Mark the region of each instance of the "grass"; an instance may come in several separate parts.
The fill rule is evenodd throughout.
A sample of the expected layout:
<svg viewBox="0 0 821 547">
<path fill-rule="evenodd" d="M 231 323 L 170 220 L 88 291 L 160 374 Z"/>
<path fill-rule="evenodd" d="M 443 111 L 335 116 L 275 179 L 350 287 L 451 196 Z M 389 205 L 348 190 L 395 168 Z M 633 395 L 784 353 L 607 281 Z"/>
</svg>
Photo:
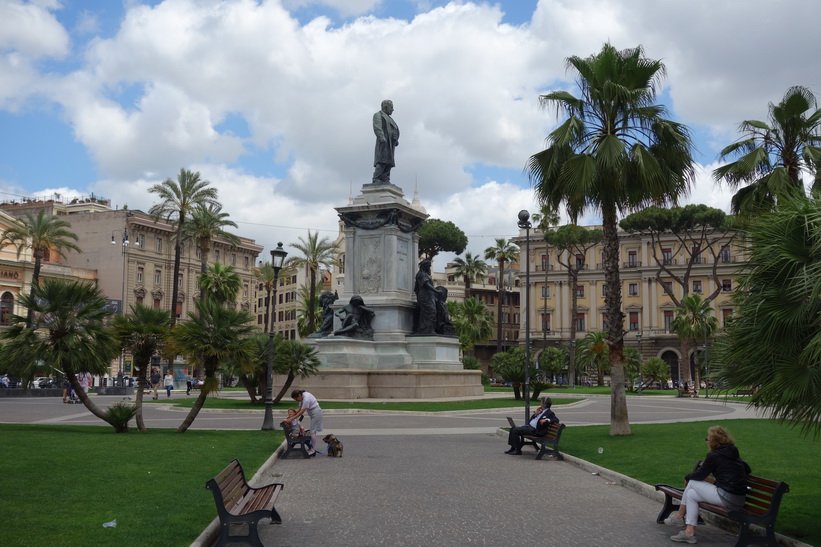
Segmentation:
<svg viewBox="0 0 821 547">
<path fill-rule="evenodd" d="M 181 435 L 170 430 L 152 429 L 145 433 L 116 434 L 109 426 L 0 425 L 0 433 L 3 437 L 3 456 L 0 460 L 0 498 L 3 508 L 3 524 L 0 528 L 0 545 L 31 546 L 63 546 L 84 545 L 107 546 L 137 545 L 150 546 L 189 545 L 216 515 L 213 498 L 204 485 L 235 457 L 243 464 L 248 480 L 282 441 L 282 432 L 240 431 L 189 431 Z M 115 520 L 116 528 L 103 528 L 103 523 Z"/>
<path fill-rule="evenodd" d="M 800 436 L 798 431 L 769 420 L 750 419 L 666 424 L 640 424 L 631 426 L 632 436 L 609 437 L 609 426 L 572 427 L 565 430 L 561 440 L 561 451 L 650 484 L 665 483 L 682 487 L 684 475 L 691 471 L 696 461 L 704 458 L 707 448 L 703 440 L 708 426 L 721 425 L 728 429 L 735 439 L 742 456 L 750 465 L 754 475 L 787 482 L 791 491 L 784 496 L 776 525 L 776 531 L 812 545 L 821 545 L 821 521 L 816 517 L 821 504 L 821 484 L 818 480 L 819 471 L 818 442 Z"/>
<path fill-rule="evenodd" d="M 524 400 L 511 399 L 481 399 L 461 401 L 429 402 L 425 401 L 417 402 L 370 402 L 348 401 L 321 401 L 321 407 L 326 410 L 335 409 L 355 409 L 430 412 L 455 411 L 524 407 Z M 248 399 L 208 397 L 205 402 L 204 408 L 213 408 L 238 410 L 247 409 L 262 409 L 264 405 L 260 403 L 252 405 Z M 289 399 L 286 403 L 284 399 L 280 403 L 272 406 L 275 412 L 280 411 L 284 419 L 287 409 L 296 407 L 297 403 Z M 553 398 L 553 405 L 558 406 L 579 401 L 581 398 Z M 182 408 L 190 408 L 194 403 L 194 399 L 180 399 L 175 401 L 175 405 Z M 531 407 L 539 406 L 539 401 L 531 401 Z"/>
</svg>

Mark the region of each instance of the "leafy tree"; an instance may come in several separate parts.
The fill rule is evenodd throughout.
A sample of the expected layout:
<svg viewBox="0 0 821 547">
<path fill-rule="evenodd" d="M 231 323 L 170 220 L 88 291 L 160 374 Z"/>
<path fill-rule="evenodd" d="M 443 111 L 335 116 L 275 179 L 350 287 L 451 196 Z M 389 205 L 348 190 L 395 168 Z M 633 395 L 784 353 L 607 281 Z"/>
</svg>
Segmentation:
<svg viewBox="0 0 821 547">
<path fill-rule="evenodd" d="M 656 280 L 676 307 L 681 307 L 683 299 L 690 294 L 690 279 L 694 266 L 702 262 L 702 257 L 709 253 L 712 258 L 712 265 L 710 276 L 714 282 L 715 290 L 704 298 L 705 303 L 710 303 L 719 295 L 722 289 L 718 271 L 722 249 L 726 246 L 730 246 L 737 233 L 733 219 L 720 210 L 702 204 L 669 208 L 649 207 L 626 217 L 619 224 L 625 231 L 650 237 L 652 257 L 658 268 L 656 272 Z M 680 371 L 683 378 L 691 379 L 689 361 L 686 357 L 689 352 L 689 341 L 683 337 L 681 347 Z M 672 257 L 687 256 L 684 268 L 665 257 L 662 251 L 664 245 L 662 240 L 668 240 L 671 235 L 675 242 L 670 249 Z M 662 281 L 672 281 L 669 285 Z M 674 285 L 678 285 L 678 291 L 674 289 Z M 682 298 L 677 297 L 677 293 L 681 294 Z"/>
<path fill-rule="evenodd" d="M 309 285 L 310 289 L 309 302 L 317 302 L 316 289 L 319 281 L 318 276 L 321 267 L 329 268 L 339 265 L 338 258 L 339 250 L 338 243 L 324 237 L 320 239 L 318 231 L 313 233 L 309 229 L 307 239 L 299 237 L 299 242 L 290 245 L 300 252 L 302 256 L 294 256 L 288 259 L 288 265 L 295 268 L 304 267 L 309 275 Z M 308 305 L 308 330 L 306 334 L 312 334 L 316 328 L 316 306 Z"/>
<path fill-rule="evenodd" d="M 782 100 L 777 104 L 769 103 L 768 122 L 748 119 L 740 124 L 741 139 L 723 149 L 719 159 L 738 158 L 714 170 L 713 175 L 717 181 L 722 181 L 732 188 L 738 189 L 732 200 L 733 213 L 753 214 L 771 209 L 785 197 L 806 195 L 800 173 L 807 170 L 813 178 L 812 190 L 821 190 L 821 146 L 821 109 L 817 109 L 816 97 L 810 90 L 801 86 L 794 86 L 787 90 Z"/>
<path fill-rule="evenodd" d="M 199 282 L 199 288 L 201 292 L 207 298 L 211 298 L 221 305 L 225 305 L 234 301 L 241 287 L 242 283 L 241 279 L 233 266 L 226 266 L 220 263 L 216 263 L 206 268 L 205 274 L 200 277 Z"/>
<path fill-rule="evenodd" d="M 30 249 L 34 262 L 30 294 L 34 293 L 34 288 L 39 282 L 42 263 L 43 258 L 49 259 L 52 251 L 61 257 L 65 257 L 65 251 L 83 252 L 74 242 L 78 240 L 78 236 L 68 228 L 72 225 L 67 221 L 55 215 L 47 215 L 41 210 L 36 217 L 27 212 L 24 219 L 18 219 L 0 235 L 0 249 L 13 244 L 17 249 L 18 259 L 24 250 Z M 29 311 L 27 317 L 27 323 L 31 325 L 33 312 Z"/>
<path fill-rule="evenodd" d="M 320 365 L 317 349 L 297 341 L 285 340 L 277 346 L 277 352 L 274 359 L 274 368 L 278 374 L 287 374 L 286 381 L 274 400 L 274 404 L 278 404 L 282 398 L 286 394 L 297 376 L 304 379 L 316 374 Z"/>
<path fill-rule="evenodd" d="M 555 91 L 539 97 L 543 105 L 553 105 L 568 118 L 548 136 L 546 149 L 530 157 L 528 170 L 540 203 L 553 211 L 564 204 L 572 222 L 588 207 L 601 210 L 604 242 L 603 256 L 605 281 L 609 289 L 605 302 L 608 330 L 609 358 L 612 371 L 613 388 L 611 399 L 611 435 L 631 434 L 625 394 L 623 362 L 623 318 L 619 261 L 620 253 L 617 223 L 618 213 L 673 202 L 687 191 L 694 178 L 690 133 L 685 126 L 665 118 L 666 107 L 655 103 L 657 89 L 665 70 L 662 62 L 645 57 L 642 46 L 621 51 L 605 43 L 600 52 L 586 58 L 574 56 L 567 59 L 567 67 L 576 74 L 581 96 L 577 97 L 566 91 Z"/>
<path fill-rule="evenodd" d="M 428 219 L 422 225 L 418 231 L 419 237 L 419 256 L 428 258 L 432 260 L 439 252 L 452 252 L 456 254 L 461 254 L 467 246 L 468 239 L 464 232 L 460 229 L 451 221 L 444 221 L 436 219 Z"/>
<path fill-rule="evenodd" d="M 547 232 L 543 234 L 548 246 L 555 247 L 558 262 L 568 271 L 568 281 L 571 292 L 571 307 L 570 340 L 576 340 L 576 320 L 578 309 L 578 296 L 575 289 L 578 284 L 578 275 L 580 271 L 586 268 L 586 257 L 587 251 L 593 248 L 601 242 L 603 237 L 602 231 L 598 229 L 589 229 L 573 224 L 568 224 Z M 569 361 L 570 365 L 569 376 L 571 386 L 575 385 L 575 344 L 570 344 Z"/>
<path fill-rule="evenodd" d="M 204 277 L 207 273 L 207 265 L 213 241 L 220 238 L 233 246 L 238 246 L 241 240 L 235 235 L 224 231 L 225 226 L 237 227 L 236 223 L 228 219 L 229 215 L 222 212 L 222 206 L 218 204 L 208 204 L 197 207 L 193 210 L 190 218 L 183 227 L 183 238 L 195 241 L 200 251 L 200 278 Z M 201 299 L 205 298 L 206 292 L 201 292 Z"/>
<path fill-rule="evenodd" d="M 107 301 L 100 289 L 90 284 L 57 279 L 45 278 L 42 283 L 34 284 L 32 294 L 20 296 L 21 305 L 31 311 L 32 320 L 29 328 L 27 318 L 12 314 L 12 325 L 0 333 L 0 338 L 6 341 L 2 349 L 2 359 L 18 374 L 26 376 L 39 360 L 50 368 L 65 374 L 85 407 L 96 417 L 117 428 L 122 427 L 104 411 L 97 407 L 84 390 L 76 375 L 80 373 L 104 374 L 117 354 L 117 342 L 111 331 L 103 325 L 110 315 L 107 309 Z"/>
<path fill-rule="evenodd" d="M 249 326 L 253 318 L 247 312 L 234 310 L 221 306 L 215 299 L 207 298 L 204 300 L 195 302 L 196 312 L 188 314 L 188 320 L 178 325 L 173 329 L 170 340 L 174 351 L 185 356 L 191 363 L 203 367 L 205 378 L 204 384 L 189 413 L 177 429 L 177 432 L 185 432 L 191 425 L 201 409 L 207 396 L 218 389 L 218 381 L 216 374 L 223 362 L 241 362 L 249 360 L 253 355 L 253 341 L 251 337 L 255 327 Z"/>
<path fill-rule="evenodd" d="M 177 181 L 168 178 L 162 183 L 153 185 L 148 192 L 157 194 L 161 201 L 150 208 L 149 214 L 156 219 L 163 218 L 169 221 L 174 221 L 176 227 L 174 260 L 171 307 L 171 326 L 176 325 L 176 308 L 179 297 L 179 285 L 177 281 L 180 271 L 180 262 L 184 237 L 183 230 L 187 219 L 195 209 L 210 206 L 217 206 L 217 190 L 209 186 L 211 182 L 200 179 L 200 173 L 181 169 L 177 176 Z"/>
<path fill-rule="evenodd" d="M 519 248 L 508 240 L 501 238 L 496 238 L 494 245 L 485 249 L 484 254 L 484 259 L 497 261 L 498 267 L 498 271 L 497 286 L 498 292 L 497 315 L 496 319 L 497 325 L 497 353 L 502 352 L 502 313 L 504 282 L 504 269 L 505 263 L 518 260 L 519 256 Z"/>
<path fill-rule="evenodd" d="M 577 360 L 583 367 L 587 375 L 590 368 L 595 369 L 597 376 L 597 386 L 604 386 L 604 375 L 609 369 L 609 347 L 606 341 L 607 334 L 603 332 L 590 332 L 582 339 L 578 349 L 578 355 Z"/>
<path fill-rule="evenodd" d="M 521 399 L 521 388 L 524 383 L 524 375 L 525 353 L 524 348 L 516 346 L 504 352 L 494 354 L 491 358 L 491 366 L 497 375 L 501 376 L 503 381 L 512 383 L 515 399 L 517 400 Z"/>
<path fill-rule="evenodd" d="M 540 354 L 538 362 L 539 369 L 542 373 L 547 374 L 554 378 L 564 370 L 568 365 L 569 356 L 567 350 L 561 348 L 551 347 L 547 347 Z"/>
<path fill-rule="evenodd" d="M 113 320 L 113 331 L 123 350 L 132 354 L 133 364 L 138 377 L 136 399 L 136 421 L 139 431 L 145 432 L 146 428 L 143 419 L 142 407 L 143 403 L 143 394 L 147 385 L 146 378 L 152 357 L 159 354 L 164 347 L 169 330 L 171 320 L 170 311 L 150 308 L 141 304 L 137 304 L 130 307 L 130 315 L 116 315 Z"/>
<path fill-rule="evenodd" d="M 670 367 L 668 363 L 659 357 L 652 357 L 642 363 L 642 370 L 643 386 L 650 385 L 656 383 L 663 385 L 665 385 L 670 378 Z"/>
<path fill-rule="evenodd" d="M 465 284 L 465 299 L 470 298 L 470 288 L 472 283 L 478 281 L 484 281 L 487 273 L 487 265 L 481 258 L 474 256 L 469 252 L 467 252 L 464 259 L 457 257 L 453 260 L 456 267 L 454 271 L 455 275 L 462 276 Z"/>
<path fill-rule="evenodd" d="M 735 310 L 723 336 L 718 337 L 711 347 L 710 371 L 713 378 L 732 387 L 742 386 L 754 389 L 751 405 L 780 420 L 788 420 L 794 425 L 800 425 L 804 433 L 821 434 L 821 349 L 821 330 L 818 325 L 821 311 L 821 199 L 817 197 L 808 198 L 784 198 L 775 212 L 762 215 L 750 228 L 748 236 L 749 259 L 745 270 L 738 278 L 738 286 L 733 295 Z"/>
<path fill-rule="evenodd" d="M 707 301 L 703 300 L 699 294 L 693 294 L 682 299 L 681 305 L 675 308 L 676 315 L 671 324 L 671 330 L 677 334 L 682 340 L 687 352 L 682 360 L 690 363 L 686 357 L 691 349 L 698 346 L 697 341 L 712 337 L 719 329 L 717 318 L 710 314 L 714 311 Z M 693 382 L 695 386 L 700 386 L 700 381 L 698 371 L 699 366 L 695 366 Z M 689 375 L 684 377 L 689 380 Z"/>
<path fill-rule="evenodd" d="M 492 335 L 493 316 L 484 304 L 474 298 L 469 298 L 462 302 L 448 302 L 450 316 L 460 343 L 461 349 L 466 352 L 472 352 L 476 344 L 488 340 Z"/>
</svg>

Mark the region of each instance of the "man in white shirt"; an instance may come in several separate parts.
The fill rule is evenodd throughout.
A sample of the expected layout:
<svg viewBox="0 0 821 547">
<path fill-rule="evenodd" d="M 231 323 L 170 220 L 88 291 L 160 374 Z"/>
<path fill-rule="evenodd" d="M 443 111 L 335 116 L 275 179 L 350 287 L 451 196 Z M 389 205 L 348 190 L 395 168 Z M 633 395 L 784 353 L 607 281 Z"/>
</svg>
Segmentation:
<svg viewBox="0 0 821 547">
<path fill-rule="evenodd" d="M 541 398 L 541 405 L 533 414 L 528 424 L 511 428 L 509 434 L 508 443 L 511 448 L 504 453 L 514 455 L 522 455 L 521 449 L 524 443 L 523 435 L 544 435 L 551 424 L 560 422 L 550 408 L 552 405 L 552 400 L 546 396 Z"/>
</svg>

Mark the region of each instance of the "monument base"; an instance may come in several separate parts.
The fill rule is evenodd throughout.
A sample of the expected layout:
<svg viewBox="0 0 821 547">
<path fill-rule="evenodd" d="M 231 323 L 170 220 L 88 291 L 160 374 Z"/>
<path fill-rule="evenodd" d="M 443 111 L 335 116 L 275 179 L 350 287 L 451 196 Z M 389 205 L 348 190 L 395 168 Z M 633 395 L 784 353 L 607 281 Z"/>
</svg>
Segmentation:
<svg viewBox="0 0 821 547">
<path fill-rule="evenodd" d="M 368 398 L 391 399 L 425 399 L 455 397 L 481 397 L 485 393 L 481 383 L 481 371 L 473 370 L 444 371 L 440 370 L 384 370 L 342 369 L 328 370 L 322 369 L 319 373 L 306 379 L 296 379 L 292 385 L 292 389 L 305 389 L 315 395 L 319 400 L 326 399 L 363 399 Z M 274 386 L 282 386 L 286 379 L 286 375 L 274 375 Z"/>
</svg>

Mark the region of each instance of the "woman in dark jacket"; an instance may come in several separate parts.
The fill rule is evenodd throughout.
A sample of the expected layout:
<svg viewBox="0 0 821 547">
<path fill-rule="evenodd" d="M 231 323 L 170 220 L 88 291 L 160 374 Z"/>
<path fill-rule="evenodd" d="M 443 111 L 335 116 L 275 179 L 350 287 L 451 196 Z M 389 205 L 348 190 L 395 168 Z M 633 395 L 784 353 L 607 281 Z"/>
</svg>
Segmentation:
<svg viewBox="0 0 821 547">
<path fill-rule="evenodd" d="M 686 484 L 679 511 L 665 519 L 665 524 L 675 526 L 686 525 L 685 529 L 671 537 L 672 541 L 696 544 L 695 529 L 698 517 L 698 503 L 703 501 L 733 509 L 740 509 L 744 507 L 747 488 L 746 476 L 751 472 L 749 465 L 739 457 L 739 452 L 732 437 L 723 427 L 715 426 L 709 428 L 706 440 L 710 449 L 703 462 L 692 472 L 685 476 Z M 715 480 L 714 484 L 704 481 L 711 474 Z"/>
</svg>

